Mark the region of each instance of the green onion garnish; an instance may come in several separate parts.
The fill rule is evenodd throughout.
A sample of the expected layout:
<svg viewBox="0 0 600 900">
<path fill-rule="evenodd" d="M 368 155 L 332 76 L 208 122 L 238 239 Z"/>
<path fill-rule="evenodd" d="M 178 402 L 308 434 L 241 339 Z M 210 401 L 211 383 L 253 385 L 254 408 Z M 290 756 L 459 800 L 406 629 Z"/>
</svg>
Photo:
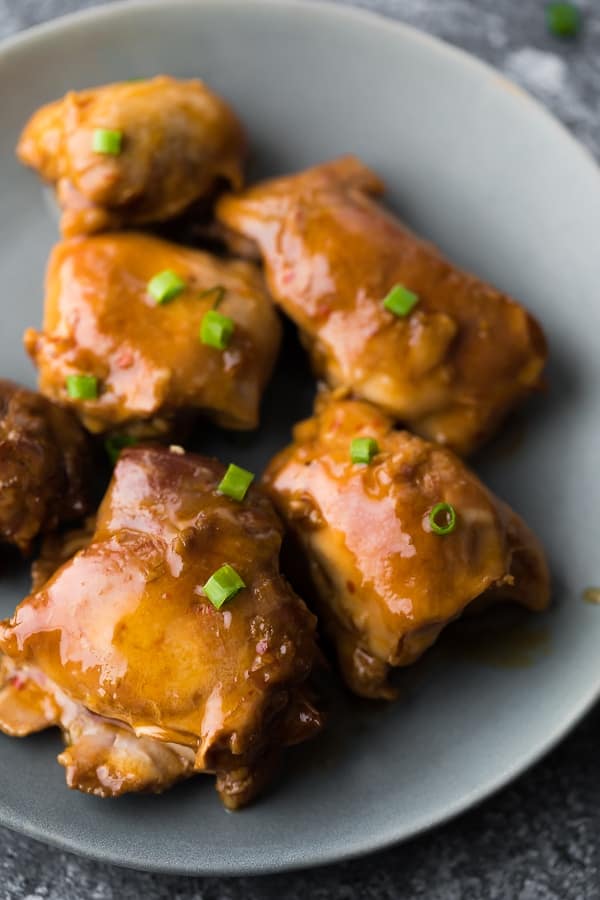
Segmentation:
<svg viewBox="0 0 600 900">
<path fill-rule="evenodd" d="M 100 129 L 93 131 L 92 146 L 93 151 L 100 154 L 117 156 L 121 153 L 123 134 L 120 130 Z"/>
<path fill-rule="evenodd" d="M 546 9 L 546 14 L 547 26 L 550 32 L 556 36 L 561 37 L 573 37 L 578 33 L 581 23 L 581 18 L 579 10 L 572 4 L 567 2 L 559 2 L 548 5 Z"/>
<path fill-rule="evenodd" d="M 69 398 L 83 400 L 96 399 L 98 396 L 98 380 L 95 376 L 82 374 L 76 374 L 74 375 L 68 375 L 66 379 L 66 388 Z"/>
<path fill-rule="evenodd" d="M 353 463 L 358 463 L 369 464 L 374 456 L 379 452 L 379 446 L 373 438 L 365 437 L 353 439 L 350 446 L 350 456 Z"/>
<path fill-rule="evenodd" d="M 200 332 L 200 338 L 203 344 L 222 350 L 226 348 L 229 344 L 235 328 L 235 322 L 230 318 L 225 316 L 213 309 L 206 312 L 202 320 Z"/>
<path fill-rule="evenodd" d="M 419 301 L 419 297 L 401 284 L 395 284 L 384 299 L 383 306 L 390 312 L 399 317 L 404 317 L 408 316 L 414 307 Z"/>
<path fill-rule="evenodd" d="M 429 521 L 431 529 L 435 534 L 444 535 L 452 533 L 455 529 L 457 520 L 457 516 L 455 508 L 450 503 L 442 502 L 435 505 L 431 510 L 429 514 Z"/>
<path fill-rule="evenodd" d="M 152 278 L 147 286 L 148 293 L 153 297 L 157 304 L 163 304 L 173 299 L 186 289 L 186 282 L 175 272 L 167 269 L 161 272 Z"/>
<path fill-rule="evenodd" d="M 217 489 L 220 493 L 237 501 L 243 501 L 250 485 L 255 477 L 253 473 L 246 470 L 234 464 L 229 464 L 228 468 Z"/>
<path fill-rule="evenodd" d="M 122 450 L 137 443 L 137 439 L 129 435 L 115 435 L 105 439 L 104 443 L 105 449 L 113 465 L 116 464 Z"/>
<path fill-rule="evenodd" d="M 199 293 L 198 298 L 201 299 L 214 295 L 215 297 L 212 305 L 212 309 L 217 309 L 224 297 L 225 293 L 225 288 L 221 285 L 216 285 Z"/>
<path fill-rule="evenodd" d="M 246 586 L 242 579 L 238 574 L 230 565 L 226 564 L 214 572 L 203 587 L 205 594 L 216 609 L 220 609 L 225 602 L 231 599 L 241 590 Z"/>
</svg>

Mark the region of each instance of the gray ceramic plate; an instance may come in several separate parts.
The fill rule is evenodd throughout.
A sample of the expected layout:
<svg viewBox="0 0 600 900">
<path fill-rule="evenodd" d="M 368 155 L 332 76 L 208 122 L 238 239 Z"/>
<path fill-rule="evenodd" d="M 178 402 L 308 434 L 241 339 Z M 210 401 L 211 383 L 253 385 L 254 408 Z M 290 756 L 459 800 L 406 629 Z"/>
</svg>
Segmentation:
<svg viewBox="0 0 600 900">
<path fill-rule="evenodd" d="M 447 642 L 407 676 L 404 701 L 385 707 L 354 703 L 336 694 L 328 733 L 318 742 L 290 753 L 283 779 L 266 799 L 244 812 L 230 816 L 221 809 L 209 779 L 200 778 L 161 797 L 136 797 L 108 803 L 68 791 L 54 757 L 60 746 L 56 733 L 20 741 L 0 737 L 0 822 L 68 849 L 134 867 L 182 873 L 256 873 L 330 862 L 379 848 L 417 833 L 465 809 L 514 778 L 558 741 L 596 699 L 600 690 L 600 610 L 581 601 L 582 588 L 600 581 L 598 522 L 600 271 L 600 177 L 592 160 L 547 113 L 493 71 L 457 51 L 408 29 L 362 13 L 309 3 L 291 4 L 264 0 L 112 4 L 35 30 L 6 45 L 0 55 L 1 310 L 0 373 L 33 384 L 35 376 L 20 347 L 23 328 L 40 323 L 44 262 L 57 234 L 56 224 L 35 176 L 20 169 L 12 155 L 18 132 L 31 110 L 70 89 L 159 72 L 202 77 L 233 102 L 250 128 L 256 175 L 293 170 L 349 150 L 363 156 L 389 183 L 389 202 L 456 260 L 521 298 L 545 324 L 552 350 L 549 393 L 528 407 L 518 448 L 509 454 L 489 451 L 478 465 L 491 486 L 523 513 L 545 542 L 555 577 L 554 610 L 544 618 L 526 622 L 520 648 L 498 652 L 508 635 L 487 652 L 481 642 L 460 651 Z M 257 468 L 286 440 L 291 421 L 307 412 L 312 387 L 300 364 L 282 371 L 266 402 L 264 430 L 248 442 L 215 435 L 203 447 Z M 0 610 L 7 615 L 27 588 L 25 572 L 0 583 Z"/>
</svg>

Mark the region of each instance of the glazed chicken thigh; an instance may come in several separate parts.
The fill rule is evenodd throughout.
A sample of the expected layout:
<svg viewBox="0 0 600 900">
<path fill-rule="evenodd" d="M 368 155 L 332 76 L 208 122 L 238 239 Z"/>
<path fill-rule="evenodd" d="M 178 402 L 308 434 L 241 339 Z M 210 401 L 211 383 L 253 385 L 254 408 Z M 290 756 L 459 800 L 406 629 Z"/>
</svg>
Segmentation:
<svg viewBox="0 0 600 900">
<path fill-rule="evenodd" d="M 543 552 L 534 535 L 508 506 L 493 496 L 450 450 L 394 428 L 390 419 L 368 403 L 348 400 L 321 400 L 316 416 L 296 426 L 293 444 L 272 459 L 265 475 L 265 485 L 294 536 L 299 565 L 310 572 L 319 615 L 336 648 L 344 678 L 351 689 L 365 697 L 394 697 L 388 678 L 391 667 L 411 665 L 434 642 L 446 624 L 462 614 L 470 606 L 478 607 L 501 600 L 512 600 L 534 610 L 543 610 L 549 602 L 549 579 Z M 367 462 L 352 462 L 357 440 Z"/>
<path fill-rule="evenodd" d="M 356 396 L 374 403 L 424 437 L 449 445 L 461 454 L 469 453 L 485 441 L 512 407 L 539 383 L 546 356 L 545 340 L 537 322 L 516 302 L 472 275 L 464 273 L 443 258 L 435 248 L 414 235 L 370 196 L 382 193 L 383 184 L 375 174 L 354 157 L 346 157 L 291 176 L 265 182 L 236 195 L 221 197 L 216 213 L 226 228 L 256 243 L 264 259 L 268 283 L 274 299 L 299 327 L 316 371 L 332 386 L 348 387 Z"/>
<path fill-rule="evenodd" d="M 225 469 L 220 463 L 174 449 L 139 447 L 122 452 L 90 542 L 19 606 L 12 619 L 0 624 L 3 682 L 0 698 L 0 729 L 17 737 L 57 724 L 63 729 L 67 747 L 58 759 L 65 768 L 68 786 L 101 796 L 114 796 L 132 791 L 160 791 L 182 778 L 198 772 L 216 773 L 218 794 L 228 808 L 245 805 L 272 776 L 283 747 L 306 739 L 320 729 L 320 717 L 310 701 L 306 685 L 315 657 L 315 619 L 278 572 L 282 527 L 269 501 L 259 487 L 251 487 L 243 500 L 233 500 L 218 491 Z M 226 565 L 238 576 L 235 596 L 214 595 L 207 582 Z"/>
<path fill-rule="evenodd" d="M 0 380 L 0 542 L 14 545 L 27 554 L 36 536 L 83 517 L 89 506 L 90 449 L 85 433 L 74 416 L 68 411 L 57 406 L 38 394 L 7 380 Z"/>
<path fill-rule="evenodd" d="M 57 198 L 62 211 L 61 229 L 65 237 L 164 221 L 180 214 L 196 201 L 210 193 L 219 178 L 238 188 L 242 185 L 242 166 L 246 153 L 246 141 L 242 127 L 231 109 L 199 80 L 181 81 L 165 75 L 148 80 L 124 82 L 67 94 L 64 98 L 38 110 L 24 129 L 17 150 L 20 160 L 37 171 L 44 180 L 56 186 Z"/>
<path fill-rule="evenodd" d="M 63 242 L 54 249 L 48 265 L 44 331 L 27 330 L 24 344 L 38 368 L 40 391 L 50 398 L 73 408 L 90 432 L 126 430 L 149 436 L 167 433 L 178 416 L 200 411 L 224 427 L 243 429 L 256 428 L 262 390 L 270 376 L 279 347 L 281 326 L 257 267 L 244 261 L 225 261 L 204 252 L 192 250 L 139 233 L 101 235 Z"/>
</svg>

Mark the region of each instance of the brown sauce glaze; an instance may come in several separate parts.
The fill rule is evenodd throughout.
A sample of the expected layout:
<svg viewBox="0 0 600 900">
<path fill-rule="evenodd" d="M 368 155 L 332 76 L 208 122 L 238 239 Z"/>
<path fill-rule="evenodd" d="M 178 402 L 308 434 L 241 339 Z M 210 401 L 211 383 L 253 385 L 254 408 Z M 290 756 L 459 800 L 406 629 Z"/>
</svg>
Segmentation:
<svg viewBox="0 0 600 900">
<path fill-rule="evenodd" d="M 534 610 L 544 609 L 549 601 L 548 571 L 541 546 L 519 517 L 490 493 L 451 451 L 394 428 L 390 419 L 367 402 L 320 398 L 315 417 L 296 426 L 293 443 L 270 462 L 263 482 L 291 530 L 312 579 L 319 615 L 336 648 L 344 678 L 356 693 L 366 696 L 394 696 L 388 681 L 390 667 L 411 665 L 435 641 L 443 628 L 470 607 L 482 607 L 499 600 L 511 600 Z M 433 534 L 428 514 L 440 502 L 452 504 L 456 513 L 456 529 L 448 535 Z M 352 439 L 367 436 L 376 440 L 379 450 L 369 465 L 354 464 L 349 456 Z"/>
<path fill-rule="evenodd" d="M 125 232 L 63 242 L 54 249 L 48 265 L 43 331 L 27 330 L 24 345 L 39 369 L 40 390 L 47 396 L 74 409 L 88 429 L 94 432 L 128 429 L 149 436 L 167 433 L 180 412 L 203 412 L 225 428 L 250 429 L 257 426 L 262 391 L 271 374 L 279 347 L 281 327 L 258 269 L 252 263 L 227 261 L 146 235 Z M 202 320 L 222 293 L 219 312 L 233 320 L 235 329 L 227 347 L 222 350 L 202 343 L 199 336 Z M 147 289 L 153 276 L 171 269 L 185 282 L 185 289 L 172 300 L 158 305 Z M 74 399 L 67 394 L 67 376 L 80 373 L 96 377 L 99 395 L 94 399 Z M 224 291 L 210 293 L 217 286 Z"/>
<path fill-rule="evenodd" d="M 61 227 L 65 237 L 165 221 L 174 217 L 211 192 L 217 180 L 224 179 L 233 187 L 240 188 L 243 182 L 242 166 L 246 155 L 246 139 L 242 126 L 228 105 L 198 80 L 183 81 L 159 75 L 154 79 L 112 84 L 79 92 L 70 92 L 62 99 L 43 107 L 34 114 L 23 131 L 17 149 L 20 160 L 37 171 L 44 180 L 55 185 L 62 212 Z M 113 155 L 95 152 L 92 141 L 97 128 L 122 132 L 121 151 Z"/>
<path fill-rule="evenodd" d="M 348 156 L 290 176 L 261 183 L 240 194 L 221 197 L 216 212 L 225 227 L 256 243 L 264 259 L 268 284 L 274 298 L 300 329 L 315 369 L 332 387 L 345 386 L 359 397 L 371 401 L 421 435 L 468 454 L 487 440 L 513 406 L 539 385 L 547 351 L 540 325 L 513 299 L 451 264 L 431 245 L 417 237 L 372 198 L 384 191 L 381 180 L 358 159 Z M 398 317 L 384 308 L 383 299 L 397 283 L 418 295 L 418 302 L 409 315 Z"/>
<path fill-rule="evenodd" d="M 63 728 L 68 746 L 61 758 L 71 786 L 107 797 L 135 790 L 162 790 L 176 779 L 202 771 L 215 773 L 223 802 L 232 808 L 246 803 L 267 781 L 284 746 L 306 739 L 320 729 L 320 716 L 311 702 L 307 684 L 316 655 L 315 619 L 279 573 L 278 561 L 283 528 L 269 501 L 259 487 L 251 487 L 242 504 L 221 495 L 216 489 L 225 471 L 220 463 L 190 454 L 140 447 L 123 451 L 100 509 L 92 540 L 18 607 L 12 619 L 0 624 L 0 649 L 4 655 L 4 686 L 0 694 L 0 727 L 10 734 L 24 734 L 55 723 Z M 233 566 L 247 586 L 219 610 L 212 606 L 202 587 L 224 563 Z"/>
</svg>

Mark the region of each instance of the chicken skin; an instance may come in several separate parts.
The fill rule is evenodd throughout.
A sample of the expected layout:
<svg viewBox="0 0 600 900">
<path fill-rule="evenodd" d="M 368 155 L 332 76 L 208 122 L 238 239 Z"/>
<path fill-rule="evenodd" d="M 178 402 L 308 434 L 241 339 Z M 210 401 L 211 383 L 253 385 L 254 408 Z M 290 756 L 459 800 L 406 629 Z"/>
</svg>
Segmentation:
<svg viewBox="0 0 600 900">
<path fill-rule="evenodd" d="M 54 530 L 60 525 L 83 518 L 89 506 L 90 448 L 85 433 L 74 416 L 36 393 L 7 380 L 0 380 L 0 542 L 14 545 L 24 553 L 29 553 L 33 540 L 40 534 Z"/>
<path fill-rule="evenodd" d="M 27 330 L 24 345 L 39 369 L 39 389 L 48 397 L 74 409 L 89 430 L 96 433 L 124 429 L 148 436 L 168 433 L 176 419 L 193 411 L 205 413 L 221 426 L 236 429 L 256 428 L 262 391 L 271 373 L 280 344 L 280 321 L 267 294 L 258 268 L 244 261 L 227 261 L 136 232 L 95 236 L 63 242 L 54 249 L 48 265 L 44 331 Z M 231 334 L 223 345 L 206 343 L 202 333 L 205 316 L 218 304 L 217 316 L 229 322 Z M 160 303 L 151 293 L 154 278 L 166 274 L 179 284 L 177 295 Z M 70 381 L 83 375 L 85 391 L 69 389 Z"/>
<path fill-rule="evenodd" d="M 61 228 L 65 237 L 166 221 L 183 212 L 192 204 L 210 193 L 220 178 L 237 188 L 243 184 L 242 167 L 246 152 L 246 139 L 241 124 L 227 104 L 198 80 L 181 81 L 165 75 L 148 80 L 118 83 L 68 94 L 62 99 L 43 107 L 34 114 L 24 129 L 16 152 L 24 164 L 36 170 L 44 180 L 54 185 L 62 212 Z"/>
<path fill-rule="evenodd" d="M 347 387 L 358 397 L 372 402 L 422 436 L 467 455 L 488 439 L 511 408 L 538 385 L 546 357 L 545 339 L 537 322 L 517 303 L 479 279 L 455 268 L 431 245 L 418 238 L 371 197 L 384 191 L 381 180 L 355 157 L 345 157 L 291 176 L 276 179 L 219 200 L 216 213 L 225 227 L 256 243 L 264 259 L 268 285 L 275 300 L 299 327 L 315 369 L 332 387 Z"/>
<path fill-rule="evenodd" d="M 56 724 L 62 728 L 67 746 L 59 758 L 70 787 L 105 797 L 136 791 L 161 791 L 178 780 L 200 772 L 215 773 L 218 793 L 226 807 L 236 808 L 248 803 L 272 776 L 283 747 L 303 740 L 318 732 L 321 722 L 306 686 L 316 654 L 314 617 L 278 572 L 282 525 L 261 488 L 252 486 L 241 502 L 217 491 L 225 470 L 220 463 L 172 448 L 135 447 L 121 453 L 91 541 L 18 607 L 12 619 L 0 624 L 3 682 L 0 694 L 0 728 L 9 735 L 22 736 Z M 210 594 L 207 582 L 225 564 L 233 567 L 243 583 L 237 594 L 219 605 Z"/>
<path fill-rule="evenodd" d="M 533 610 L 543 610 L 549 602 L 549 579 L 543 551 L 533 534 L 510 508 L 491 494 L 451 451 L 395 428 L 387 416 L 366 402 L 335 399 L 319 403 L 316 416 L 296 426 L 293 443 L 273 459 L 264 475 L 266 488 L 289 526 L 299 550 L 299 565 L 309 571 L 320 618 L 335 646 L 343 676 L 351 689 L 361 696 L 390 698 L 396 695 L 388 681 L 391 667 L 411 665 L 436 639 L 445 626 L 472 605 L 478 607 L 501 600 L 515 601 Z M 351 442 L 358 438 L 371 438 L 376 444 L 370 463 L 358 463 L 351 460 Z"/>
</svg>

